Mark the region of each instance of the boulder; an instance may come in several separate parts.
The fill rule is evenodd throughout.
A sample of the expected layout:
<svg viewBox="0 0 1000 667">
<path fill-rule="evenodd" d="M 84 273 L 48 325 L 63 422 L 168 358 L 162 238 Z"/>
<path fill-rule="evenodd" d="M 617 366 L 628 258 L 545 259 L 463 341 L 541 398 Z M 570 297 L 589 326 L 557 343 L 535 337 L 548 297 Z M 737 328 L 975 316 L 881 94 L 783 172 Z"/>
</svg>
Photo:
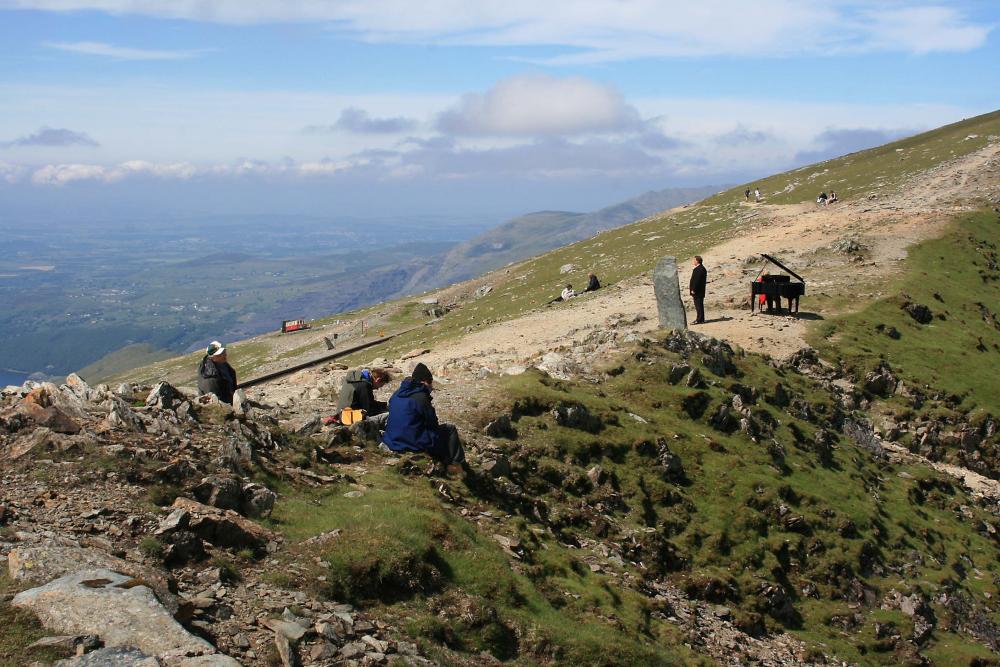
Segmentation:
<svg viewBox="0 0 1000 667">
<path fill-rule="evenodd" d="M 160 382 L 154 386 L 148 395 L 145 401 L 145 406 L 168 410 L 173 410 L 187 399 L 175 388 L 167 382 Z"/>
<path fill-rule="evenodd" d="M 866 393 L 877 396 L 884 397 L 891 396 L 897 389 L 899 382 L 898 378 L 893 374 L 891 369 L 885 362 L 881 362 L 877 367 L 870 372 L 866 374 L 862 383 L 862 388 Z"/>
<path fill-rule="evenodd" d="M 599 416 L 591 414 L 585 406 L 577 404 L 560 403 L 551 412 L 558 425 L 570 428 L 582 430 L 594 433 L 599 431 L 603 428 L 603 424 Z"/>
<path fill-rule="evenodd" d="M 239 511 L 242 504 L 243 496 L 242 483 L 240 479 L 233 476 L 212 475 L 203 479 L 192 491 L 193 495 L 202 503 L 218 508 Z"/>
<path fill-rule="evenodd" d="M 476 289 L 474 295 L 475 298 L 481 298 L 489 294 L 493 289 L 493 285 L 483 285 Z"/>
<path fill-rule="evenodd" d="M 925 305 L 907 301 L 902 304 L 901 308 L 909 314 L 912 319 L 921 324 L 929 324 L 933 319 L 933 312 Z"/>
<path fill-rule="evenodd" d="M 186 498 L 176 498 L 172 508 L 187 510 L 191 516 L 188 528 L 203 539 L 215 545 L 237 549 L 249 548 L 254 549 L 261 549 L 276 538 L 273 533 L 234 511 L 211 507 Z"/>
<path fill-rule="evenodd" d="M 37 426 L 44 426 L 57 433 L 70 434 L 78 433 L 81 429 L 79 425 L 54 399 L 55 394 L 44 385 L 33 390 L 18 403 L 15 410 L 26 417 Z"/>
<path fill-rule="evenodd" d="M 14 580 L 40 583 L 50 581 L 84 569 L 105 569 L 139 580 L 155 592 L 161 604 L 174 614 L 178 608 L 177 597 L 171 592 L 172 581 L 156 570 L 137 563 L 129 562 L 98 549 L 49 543 L 13 547 L 7 556 L 9 576 Z"/>
<path fill-rule="evenodd" d="M 246 414 L 249 402 L 244 389 L 237 389 L 233 395 L 232 407 L 235 414 L 240 415 Z"/>
<path fill-rule="evenodd" d="M 681 363 L 672 365 L 668 374 L 668 382 L 675 385 L 687 376 L 692 371 L 691 366 L 685 363 Z"/>
<path fill-rule="evenodd" d="M 242 498 L 240 506 L 240 512 L 247 517 L 258 518 L 262 518 L 270 516 L 277 498 L 277 494 L 264 486 L 256 483 L 250 483 L 243 486 L 242 493 Z"/>
<path fill-rule="evenodd" d="M 665 439 L 660 438 L 657 442 L 656 458 L 663 471 L 665 479 L 672 482 L 682 482 L 685 478 L 685 473 L 680 456 L 670 450 Z"/>
<path fill-rule="evenodd" d="M 501 415 L 486 425 L 484 431 L 485 435 L 496 438 L 517 439 L 518 433 L 513 425 L 509 415 Z"/>
<path fill-rule="evenodd" d="M 111 429 L 128 431 L 138 433 L 142 433 L 146 431 L 145 425 L 141 418 L 130 408 L 123 401 L 114 401 L 105 422 Z"/>
<path fill-rule="evenodd" d="M 214 654 L 215 648 L 204 640 L 190 634 L 174 620 L 170 612 L 159 603 L 151 590 L 138 579 L 105 569 L 89 569 L 67 575 L 40 587 L 21 592 L 11 601 L 13 606 L 33 612 L 47 629 L 66 634 L 94 634 L 100 636 L 107 647 L 135 647 L 149 655 L 171 654 L 176 655 Z"/>
<path fill-rule="evenodd" d="M 21 435 L 12 440 L 8 446 L 0 450 L 0 459 L 14 461 L 33 452 L 50 452 L 58 450 L 64 451 L 75 445 L 75 441 L 54 432 L 46 427 L 39 427 L 29 432 Z"/>
<path fill-rule="evenodd" d="M 216 653 L 215 654 L 186 658 L 177 663 L 176 667 L 241 667 L 241 665 L 237 660 L 225 655 Z"/>
<path fill-rule="evenodd" d="M 578 266 L 572 263 L 568 263 L 561 266 L 559 270 L 560 274 L 562 275 L 578 270 Z"/>
<path fill-rule="evenodd" d="M 482 470 L 492 477 L 509 477 L 511 474 L 511 469 L 509 461 L 504 455 L 498 455 L 484 461 L 482 465 Z"/>
</svg>

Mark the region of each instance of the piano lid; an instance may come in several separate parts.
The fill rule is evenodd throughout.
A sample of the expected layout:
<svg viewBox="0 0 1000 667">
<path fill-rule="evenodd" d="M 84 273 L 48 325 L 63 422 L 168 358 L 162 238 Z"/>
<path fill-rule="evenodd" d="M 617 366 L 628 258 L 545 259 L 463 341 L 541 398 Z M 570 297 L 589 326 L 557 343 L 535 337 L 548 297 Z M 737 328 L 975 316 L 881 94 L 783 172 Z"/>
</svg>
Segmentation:
<svg viewBox="0 0 1000 667">
<path fill-rule="evenodd" d="M 780 261 L 773 257 L 765 253 L 761 253 L 762 257 L 771 262 L 797 279 L 801 282 L 805 282 L 803 278 L 780 262 Z"/>
</svg>

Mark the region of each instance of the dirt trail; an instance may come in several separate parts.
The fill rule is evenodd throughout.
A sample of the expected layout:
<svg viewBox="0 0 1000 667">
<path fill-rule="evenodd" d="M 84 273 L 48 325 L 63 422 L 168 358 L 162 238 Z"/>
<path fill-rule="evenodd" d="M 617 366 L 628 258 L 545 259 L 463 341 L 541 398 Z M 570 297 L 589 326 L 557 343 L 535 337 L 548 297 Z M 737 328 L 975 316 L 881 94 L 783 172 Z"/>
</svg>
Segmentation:
<svg viewBox="0 0 1000 667">
<path fill-rule="evenodd" d="M 753 351 L 783 358 L 804 346 L 807 326 L 825 315 L 809 312 L 810 295 L 855 295 L 858 303 L 882 296 L 881 290 L 898 271 L 910 245 L 940 235 L 954 213 L 968 208 L 955 202 L 972 200 L 971 194 L 989 178 L 989 167 L 1000 157 L 1000 143 L 939 166 L 912 179 L 899 193 L 821 207 L 815 204 L 774 205 L 745 203 L 746 212 L 729 240 L 701 252 L 710 271 L 706 309 L 709 321 L 697 330 Z M 420 359 L 435 368 L 466 367 L 469 360 L 494 370 L 528 362 L 549 351 L 579 339 L 613 315 L 648 318 L 633 325 L 638 333 L 656 328 L 656 313 L 651 280 L 644 275 L 565 303 L 537 310 L 514 320 L 491 326 L 440 346 Z M 755 259 L 762 252 L 776 255 L 807 278 L 808 288 L 800 318 L 754 314 L 740 307 L 748 299 L 748 284 L 764 263 Z M 866 247 L 863 261 L 852 261 L 855 256 L 830 249 L 831 243 L 853 237 Z"/>
</svg>

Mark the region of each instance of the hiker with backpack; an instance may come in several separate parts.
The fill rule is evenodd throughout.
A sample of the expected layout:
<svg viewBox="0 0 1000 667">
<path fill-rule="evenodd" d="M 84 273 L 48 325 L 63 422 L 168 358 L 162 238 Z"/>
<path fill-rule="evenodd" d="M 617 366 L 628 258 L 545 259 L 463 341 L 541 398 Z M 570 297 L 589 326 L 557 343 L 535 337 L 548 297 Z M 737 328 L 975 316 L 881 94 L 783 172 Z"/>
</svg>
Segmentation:
<svg viewBox="0 0 1000 667">
<path fill-rule="evenodd" d="M 237 387 L 236 373 L 227 360 L 227 352 L 225 347 L 220 341 L 213 341 L 208 346 L 198 368 L 198 379 L 197 384 L 200 395 L 214 394 L 220 402 L 232 404 L 233 400 L 233 395 Z"/>
<path fill-rule="evenodd" d="M 382 440 L 384 446 L 394 452 L 407 452 L 424 453 L 445 466 L 448 474 L 460 474 L 464 468 L 465 453 L 455 426 L 450 424 L 440 424 L 432 403 L 433 375 L 424 363 L 418 363 L 389 400 L 388 407 L 388 421 Z"/>
</svg>

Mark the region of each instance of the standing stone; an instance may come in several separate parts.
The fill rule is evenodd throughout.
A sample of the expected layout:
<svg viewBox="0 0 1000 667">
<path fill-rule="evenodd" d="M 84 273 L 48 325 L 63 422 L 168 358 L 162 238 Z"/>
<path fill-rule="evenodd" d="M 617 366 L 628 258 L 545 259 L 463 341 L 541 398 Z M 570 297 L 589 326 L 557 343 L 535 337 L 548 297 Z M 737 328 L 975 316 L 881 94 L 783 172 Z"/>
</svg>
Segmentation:
<svg viewBox="0 0 1000 667">
<path fill-rule="evenodd" d="M 676 258 L 671 256 L 667 256 L 660 259 L 655 268 L 653 274 L 654 290 L 657 301 L 659 320 L 660 328 L 687 329 L 687 323 L 685 307 L 681 299 Z"/>
</svg>

